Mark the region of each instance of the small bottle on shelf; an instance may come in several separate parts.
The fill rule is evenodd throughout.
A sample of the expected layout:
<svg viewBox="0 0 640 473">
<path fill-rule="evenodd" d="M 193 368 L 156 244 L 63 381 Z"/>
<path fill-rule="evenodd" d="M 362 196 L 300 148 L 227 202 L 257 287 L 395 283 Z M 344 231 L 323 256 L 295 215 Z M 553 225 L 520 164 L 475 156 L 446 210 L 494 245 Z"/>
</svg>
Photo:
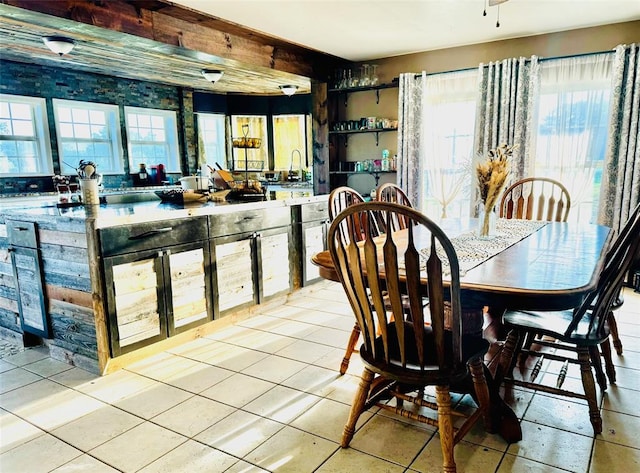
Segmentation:
<svg viewBox="0 0 640 473">
<path fill-rule="evenodd" d="M 384 149 L 382 152 L 381 171 L 386 172 L 390 170 L 389 151 L 390 150 Z"/>
</svg>

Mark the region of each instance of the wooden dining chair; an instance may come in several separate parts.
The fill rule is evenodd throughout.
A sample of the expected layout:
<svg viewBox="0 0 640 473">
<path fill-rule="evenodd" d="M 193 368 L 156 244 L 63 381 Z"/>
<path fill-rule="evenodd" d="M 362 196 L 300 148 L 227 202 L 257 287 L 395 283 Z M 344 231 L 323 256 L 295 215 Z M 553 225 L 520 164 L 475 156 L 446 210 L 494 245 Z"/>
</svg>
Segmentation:
<svg viewBox="0 0 640 473">
<path fill-rule="evenodd" d="M 557 221 L 567 222 L 571 202 L 569 192 L 563 184 L 553 179 L 542 177 L 529 177 L 520 180 L 509 186 L 502 195 L 499 212 L 500 218 L 514 219 Z"/>
<path fill-rule="evenodd" d="M 413 208 L 411 201 L 402 188 L 393 183 L 385 183 L 378 187 L 376 191 L 376 200 L 382 202 L 391 202 L 396 203 Z M 392 222 L 392 226 L 391 231 L 399 230 L 407 227 L 408 222 L 404 220 L 400 221 Z M 385 232 L 386 230 L 383 218 L 379 225 Z"/>
<path fill-rule="evenodd" d="M 461 314 L 459 268 L 457 256 L 449 239 L 436 224 L 414 209 L 394 203 L 370 202 L 351 206 L 336 217 L 328 232 L 328 245 L 335 267 L 363 336 L 360 354 L 364 368 L 341 440 L 341 447 L 348 447 L 355 432 L 356 424 L 362 413 L 373 406 L 439 428 L 444 471 L 456 472 L 453 449 L 476 421 L 482 417 L 489 423 L 489 393 L 482 360 L 490 344 L 478 333 L 465 335 Z M 452 413 L 451 393 L 460 379 L 470 380 L 472 394 L 479 408 L 469 416 L 461 412 Z M 411 222 L 405 232 L 388 232 L 380 236 L 369 224 L 377 214 L 384 215 L 388 224 L 401 216 Z M 351 224 L 353 220 L 365 221 L 364 238 L 359 242 Z M 421 395 L 425 386 L 435 386 L 435 402 Z M 417 234 L 426 237 L 428 248 L 423 250 L 417 246 Z M 420 407 L 435 410 L 433 415 L 416 413 Z M 403 402 L 411 402 L 415 408 L 403 408 Z M 427 309 L 422 302 L 427 296 L 431 302 Z M 425 262 L 421 257 L 421 250 L 429 254 Z M 408 311 L 403 302 L 405 295 L 409 301 Z M 385 401 L 395 397 L 396 405 Z M 454 426 L 454 419 L 465 419 Z"/>
<path fill-rule="evenodd" d="M 610 337 L 601 344 L 601 350 L 605 363 L 606 373 L 610 383 L 616 383 L 616 372 L 611 353 L 611 343 L 617 354 L 622 355 L 623 348 L 620 338 L 616 319 L 614 314 L 616 310 L 620 308 L 624 302 L 622 294 L 624 278 L 621 278 L 616 289 L 616 296 L 613 301 L 611 309 L 608 315 L 607 322 L 610 334 Z M 631 213 L 627 221 L 610 247 L 609 252 L 615 251 L 616 245 L 623 241 L 627 234 L 632 231 L 634 219 L 640 214 L 640 204 L 639 202 Z M 636 259 L 640 256 L 636 254 Z"/>
<path fill-rule="evenodd" d="M 329 218 L 331 222 L 344 210 L 348 208 L 352 205 L 365 202 L 363 198 L 356 190 L 346 186 L 342 186 L 333 190 L 329 195 Z M 348 368 L 350 360 L 360 336 L 360 329 L 356 322 L 353 327 L 339 371 L 341 375 L 345 374 Z M 355 216 L 350 223 L 354 236 L 358 242 L 362 237 L 362 224 Z M 345 239 L 349 233 L 345 231 Z M 357 227 L 358 231 L 354 231 Z"/>
<path fill-rule="evenodd" d="M 587 400 L 591 423 L 596 434 L 602 433 L 602 422 L 598 406 L 592 367 L 595 371 L 598 383 L 603 391 L 606 387 L 598 348 L 608 343 L 609 333 L 608 321 L 623 278 L 640 248 L 640 212 L 636 209 L 629 222 L 616 238 L 606 255 L 604 265 L 598 277 L 597 289 L 588 296 L 579 307 L 572 310 L 552 311 L 506 311 L 501 321 L 510 331 L 504 346 L 500 361 L 500 369 L 504 376 L 505 383 L 554 394 Z M 561 389 L 571 364 L 579 365 L 583 392 Z M 561 363 L 555 385 L 549 382 L 550 370 L 538 378 L 544 359 Z M 514 372 L 519 360 L 522 374 L 525 370 L 523 361 L 531 357 L 537 358 L 528 381 L 523 376 L 515 376 Z M 542 338 L 534 340 L 533 345 L 528 347 L 522 344 L 529 334 L 541 334 Z"/>
</svg>

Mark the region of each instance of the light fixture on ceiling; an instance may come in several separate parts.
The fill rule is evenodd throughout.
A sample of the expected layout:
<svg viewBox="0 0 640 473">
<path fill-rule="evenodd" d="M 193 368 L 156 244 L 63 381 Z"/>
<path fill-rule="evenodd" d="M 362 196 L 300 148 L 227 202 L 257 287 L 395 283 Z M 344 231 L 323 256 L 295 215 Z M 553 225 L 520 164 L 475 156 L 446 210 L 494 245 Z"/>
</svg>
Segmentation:
<svg viewBox="0 0 640 473">
<path fill-rule="evenodd" d="M 500 27 L 500 4 L 505 3 L 509 0 L 488 0 L 488 6 L 490 7 L 497 6 L 497 15 L 496 28 Z M 483 16 L 487 16 L 487 0 L 485 0 L 485 5 L 483 13 Z"/>
<path fill-rule="evenodd" d="M 288 96 L 291 96 L 295 94 L 298 89 L 298 86 L 294 85 L 283 85 L 279 87 L 282 92 L 283 93 Z"/>
<path fill-rule="evenodd" d="M 61 56 L 70 52 L 75 46 L 75 41 L 70 38 L 62 36 L 47 36 L 43 38 L 43 43 L 53 52 Z"/>
<path fill-rule="evenodd" d="M 207 69 L 203 69 L 201 72 L 204 78 L 209 81 L 213 83 L 217 82 L 222 76 L 223 76 L 224 72 L 220 70 Z"/>
</svg>

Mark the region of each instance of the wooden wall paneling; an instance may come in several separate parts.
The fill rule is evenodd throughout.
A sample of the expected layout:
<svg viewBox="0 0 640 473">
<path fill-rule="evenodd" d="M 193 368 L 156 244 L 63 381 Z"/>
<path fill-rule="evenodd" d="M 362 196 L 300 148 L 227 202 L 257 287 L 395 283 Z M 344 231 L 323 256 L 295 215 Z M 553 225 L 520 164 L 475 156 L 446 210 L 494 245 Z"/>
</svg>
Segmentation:
<svg viewBox="0 0 640 473">
<path fill-rule="evenodd" d="M 327 106 L 327 83 L 312 81 L 312 112 L 313 164 L 314 188 L 314 194 L 328 194 L 330 190 L 329 172 L 330 168 L 329 137 L 329 126 Z"/>
<path fill-rule="evenodd" d="M 94 317 L 92 309 L 61 301 L 49 300 L 49 312 L 51 316 L 52 331 L 56 344 L 72 353 L 77 353 L 91 359 L 95 359 L 95 355 L 97 346 Z"/>
</svg>

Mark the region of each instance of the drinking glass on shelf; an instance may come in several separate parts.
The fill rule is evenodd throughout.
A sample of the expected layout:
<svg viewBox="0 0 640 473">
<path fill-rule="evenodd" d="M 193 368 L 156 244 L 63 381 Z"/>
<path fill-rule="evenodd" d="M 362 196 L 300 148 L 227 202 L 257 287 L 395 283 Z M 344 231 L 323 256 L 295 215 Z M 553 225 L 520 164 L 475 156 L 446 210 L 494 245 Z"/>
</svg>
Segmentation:
<svg viewBox="0 0 640 473">
<path fill-rule="evenodd" d="M 357 77 L 354 76 L 356 75 L 352 75 L 352 71 L 350 68 L 348 71 L 348 87 L 357 87 L 358 85 L 358 81 Z"/>
<path fill-rule="evenodd" d="M 370 78 L 370 85 L 376 85 L 379 83 L 379 79 L 376 71 L 378 66 L 379 65 L 373 64 L 369 66 L 370 68 L 369 76 Z"/>
<path fill-rule="evenodd" d="M 371 84 L 370 73 L 370 68 L 368 64 L 363 64 L 361 67 L 361 75 L 359 83 L 360 86 L 368 86 Z"/>
<path fill-rule="evenodd" d="M 338 88 L 347 88 L 348 86 L 347 71 L 344 69 L 342 69 L 341 72 L 341 78 L 338 85 Z"/>
</svg>

